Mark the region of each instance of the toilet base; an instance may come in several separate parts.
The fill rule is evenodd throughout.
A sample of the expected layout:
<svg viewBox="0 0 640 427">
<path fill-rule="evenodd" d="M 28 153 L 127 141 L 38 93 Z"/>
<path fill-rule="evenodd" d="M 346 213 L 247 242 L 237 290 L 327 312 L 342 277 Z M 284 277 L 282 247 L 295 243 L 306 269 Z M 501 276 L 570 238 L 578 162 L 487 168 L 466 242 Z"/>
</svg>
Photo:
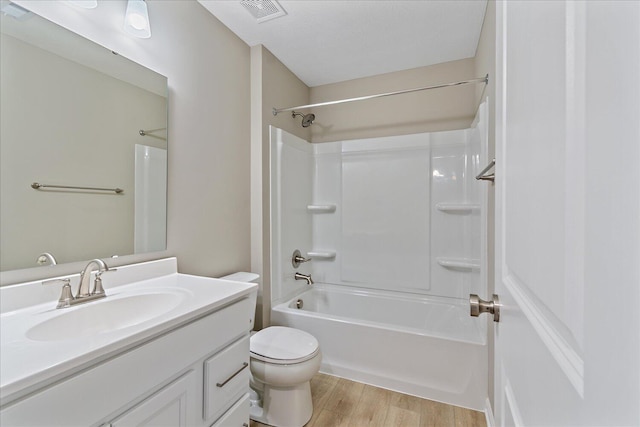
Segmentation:
<svg viewBox="0 0 640 427">
<path fill-rule="evenodd" d="M 259 399 L 251 399 L 250 418 L 255 421 L 265 424 L 277 427 L 302 427 L 310 420 L 313 413 L 313 407 L 311 395 L 310 382 L 308 381 L 298 385 L 289 387 L 278 387 L 262 384 L 264 390 L 252 390 L 252 393 L 257 392 Z"/>
</svg>

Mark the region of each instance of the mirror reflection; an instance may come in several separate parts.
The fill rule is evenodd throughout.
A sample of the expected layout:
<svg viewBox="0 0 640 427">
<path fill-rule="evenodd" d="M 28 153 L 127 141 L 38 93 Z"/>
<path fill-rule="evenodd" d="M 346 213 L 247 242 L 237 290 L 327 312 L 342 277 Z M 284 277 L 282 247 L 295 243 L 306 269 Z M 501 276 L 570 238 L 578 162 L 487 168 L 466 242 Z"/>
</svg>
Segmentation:
<svg viewBox="0 0 640 427">
<path fill-rule="evenodd" d="M 167 85 L 166 78 L 38 16 L 30 12 L 18 18 L 3 14 L 1 23 L 0 188 L 0 270 L 4 271 L 68 262 L 164 250 L 166 243 Z"/>
</svg>

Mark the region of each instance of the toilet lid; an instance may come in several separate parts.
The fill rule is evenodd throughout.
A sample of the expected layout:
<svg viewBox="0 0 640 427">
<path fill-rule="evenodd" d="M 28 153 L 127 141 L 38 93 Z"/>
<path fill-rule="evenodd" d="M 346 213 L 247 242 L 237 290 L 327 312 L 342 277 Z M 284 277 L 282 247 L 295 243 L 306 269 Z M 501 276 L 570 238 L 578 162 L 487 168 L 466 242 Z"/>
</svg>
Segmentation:
<svg viewBox="0 0 640 427">
<path fill-rule="evenodd" d="M 263 360 L 266 358 L 275 362 L 285 363 L 298 363 L 309 359 L 317 354 L 319 347 L 317 339 L 310 334 L 294 328 L 277 326 L 273 326 L 264 329 L 251 336 L 250 341 L 250 350 L 252 354 Z"/>
</svg>

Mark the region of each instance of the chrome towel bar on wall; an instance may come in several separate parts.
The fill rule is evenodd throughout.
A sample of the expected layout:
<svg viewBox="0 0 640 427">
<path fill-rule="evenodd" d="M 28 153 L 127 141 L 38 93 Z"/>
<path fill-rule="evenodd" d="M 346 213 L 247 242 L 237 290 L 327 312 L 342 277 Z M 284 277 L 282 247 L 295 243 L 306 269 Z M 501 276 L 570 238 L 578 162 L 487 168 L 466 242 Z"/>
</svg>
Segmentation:
<svg viewBox="0 0 640 427">
<path fill-rule="evenodd" d="M 32 188 L 37 190 L 40 189 L 50 188 L 65 189 L 82 190 L 95 191 L 101 191 L 114 192 L 118 194 L 123 193 L 125 190 L 118 188 L 104 188 L 90 187 L 68 186 L 56 185 L 42 184 L 35 182 L 31 184 Z"/>
<path fill-rule="evenodd" d="M 485 180 L 489 181 L 494 182 L 495 178 L 495 172 L 490 174 L 487 174 L 488 171 L 495 166 L 495 158 L 474 178 L 477 180 Z"/>
</svg>

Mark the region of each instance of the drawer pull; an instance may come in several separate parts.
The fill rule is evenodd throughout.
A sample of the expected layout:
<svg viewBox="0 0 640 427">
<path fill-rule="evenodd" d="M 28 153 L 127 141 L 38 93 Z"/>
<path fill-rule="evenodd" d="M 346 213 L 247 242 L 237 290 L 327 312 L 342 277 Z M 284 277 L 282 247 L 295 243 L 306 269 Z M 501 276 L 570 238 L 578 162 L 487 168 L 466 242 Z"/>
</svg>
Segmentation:
<svg viewBox="0 0 640 427">
<path fill-rule="evenodd" d="M 216 383 L 217 388 L 218 387 L 222 387 L 224 386 L 236 376 L 245 369 L 248 365 L 248 363 L 247 362 L 243 362 L 243 364 L 241 368 L 234 373 L 222 383 Z"/>
</svg>

